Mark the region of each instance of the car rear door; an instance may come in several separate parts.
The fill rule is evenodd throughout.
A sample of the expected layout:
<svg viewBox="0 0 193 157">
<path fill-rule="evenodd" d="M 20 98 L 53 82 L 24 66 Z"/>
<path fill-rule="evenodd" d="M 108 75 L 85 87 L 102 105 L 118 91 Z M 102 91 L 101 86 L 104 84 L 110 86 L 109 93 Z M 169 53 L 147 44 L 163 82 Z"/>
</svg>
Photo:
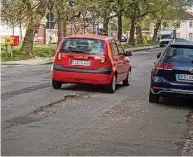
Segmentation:
<svg viewBox="0 0 193 157">
<path fill-rule="evenodd" d="M 162 76 L 167 80 L 171 82 L 173 82 L 173 87 L 186 90 L 193 90 L 193 47 L 191 47 L 180 45 L 170 45 L 170 46 L 167 51 L 167 52 L 163 58 L 164 63 L 163 70 L 160 70 L 158 74 L 161 76 Z"/>
<path fill-rule="evenodd" d="M 117 81 L 118 83 L 121 79 L 122 71 L 122 63 L 123 65 L 122 61 L 123 62 L 119 55 L 119 52 L 118 47 L 115 40 L 113 39 L 111 39 L 112 54 L 113 59 L 115 66 L 117 70 Z"/>
<path fill-rule="evenodd" d="M 104 54 L 106 45 L 104 40 L 95 39 L 83 38 L 72 38 L 64 40 L 63 46 L 61 48 L 61 62 L 63 67 L 68 68 L 82 69 L 95 70 L 100 68 L 101 66 L 101 58 Z M 81 44 L 84 46 L 85 43 L 87 44 L 87 43 L 90 45 L 87 45 L 84 47 L 88 47 L 88 49 L 92 49 L 92 52 L 90 51 L 85 51 L 83 47 L 83 49 L 81 48 Z M 91 44 L 96 43 L 94 42 L 101 43 L 101 45 L 93 45 Z M 65 45 L 68 45 L 69 49 L 65 48 L 68 47 Z M 74 41 L 75 45 L 74 47 L 73 43 Z M 77 44 L 77 43 L 79 43 L 78 47 Z M 92 48 L 89 46 L 92 45 Z M 83 41 L 85 41 L 86 42 L 84 43 Z M 94 47 L 96 48 L 93 48 Z"/>
<path fill-rule="evenodd" d="M 121 44 L 117 39 L 116 42 L 118 49 L 120 63 L 121 73 L 121 77 L 120 75 L 121 79 L 122 80 L 126 79 L 127 76 L 129 71 L 130 66 L 129 68 L 130 64 L 128 59 L 126 59 L 126 58 L 124 54 L 125 54 L 124 50 Z"/>
</svg>

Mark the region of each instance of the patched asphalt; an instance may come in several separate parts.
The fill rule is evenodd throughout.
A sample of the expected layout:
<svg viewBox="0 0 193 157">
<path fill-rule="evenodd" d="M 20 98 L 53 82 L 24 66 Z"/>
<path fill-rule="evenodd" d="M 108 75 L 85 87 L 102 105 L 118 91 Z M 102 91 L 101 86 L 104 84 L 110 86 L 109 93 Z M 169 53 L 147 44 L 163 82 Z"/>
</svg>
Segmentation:
<svg viewBox="0 0 193 157">
<path fill-rule="evenodd" d="M 192 134 L 193 130 L 192 123 L 192 119 L 193 101 L 180 98 L 169 98 L 162 99 L 160 104 L 149 104 L 148 98 L 150 79 L 150 72 L 154 62 L 155 62 L 157 53 L 163 50 L 158 48 L 139 52 L 131 57 L 132 67 L 132 78 L 130 87 L 123 87 L 120 83 L 115 94 L 107 94 L 101 87 L 88 85 L 63 85 L 62 90 L 54 90 L 51 86 L 51 76 L 50 71 L 51 65 L 38 65 L 12 66 L 2 67 L 2 137 L 1 147 L 3 156 L 17 155 L 22 156 L 32 155 L 34 156 L 38 155 L 45 156 L 50 155 L 54 156 L 61 155 L 82 155 L 86 156 L 93 155 L 133 155 L 166 156 L 175 155 L 191 155 L 193 148 Z"/>
</svg>

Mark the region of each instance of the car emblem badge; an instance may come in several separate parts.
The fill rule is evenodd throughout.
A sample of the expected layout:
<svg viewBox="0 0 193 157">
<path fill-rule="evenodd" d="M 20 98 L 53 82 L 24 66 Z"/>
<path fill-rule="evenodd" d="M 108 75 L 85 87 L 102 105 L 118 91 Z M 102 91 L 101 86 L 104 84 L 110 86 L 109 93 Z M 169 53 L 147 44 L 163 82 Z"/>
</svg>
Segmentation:
<svg viewBox="0 0 193 157">
<path fill-rule="evenodd" d="M 193 68 L 190 68 L 189 71 L 191 73 L 193 73 Z"/>
</svg>

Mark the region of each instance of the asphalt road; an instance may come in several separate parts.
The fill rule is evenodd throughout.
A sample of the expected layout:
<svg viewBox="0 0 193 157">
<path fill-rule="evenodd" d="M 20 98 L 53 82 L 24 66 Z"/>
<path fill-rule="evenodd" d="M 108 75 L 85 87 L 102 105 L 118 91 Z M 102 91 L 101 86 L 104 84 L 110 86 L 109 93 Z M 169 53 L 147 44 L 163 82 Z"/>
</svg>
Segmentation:
<svg viewBox="0 0 193 157">
<path fill-rule="evenodd" d="M 2 101 L 1 110 L 1 131 L 2 135 L 1 148 L 3 156 L 17 155 L 19 156 L 38 155 L 45 156 L 50 155 L 54 156 L 61 155 L 113 155 L 147 155 L 152 156 L 157 155 L 161 156 L 182 155 L 182 150 L 190 132 L 190 128 L 187 117 L 193 109 L 191 100 L 176 98 L 162 99 L 161 104 L 149 104 L 148 99 L 150 76 L 150 72 L 158 52 L 164 49 L 153 49 L 139 52 L 131 57 L 132 67 L 132 76 L 131 85 L 128 87 L 119 86 L 115 94 L 108 94 L 102 91 L 100 87 L 87 85 L 63 85 L 62 90 L 55 90 L 51 88 L 50 71 L 51 65 L 22 66 L 6 66 L 2 67 L 1 97 Z"/>
</svg>

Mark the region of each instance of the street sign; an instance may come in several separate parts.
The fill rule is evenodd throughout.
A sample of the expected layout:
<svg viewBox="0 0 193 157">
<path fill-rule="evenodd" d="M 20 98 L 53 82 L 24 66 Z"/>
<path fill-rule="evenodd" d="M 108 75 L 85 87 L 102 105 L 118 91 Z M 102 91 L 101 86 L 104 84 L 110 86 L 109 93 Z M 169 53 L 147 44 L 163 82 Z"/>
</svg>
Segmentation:
<svg viewBox="0 0 193 157">
<path fill-rule="evenodd" d="M 46 22 L 46 29 L 54 29 L 55 22 Z M 50 26 L 50 27 L 49 28 L 49 26 Z"/>
<path fill-rule="evenodd" d="M 12 37 L 10 36 L 8 37 L 6 37 L 5 40 L 5 45 L 13 45 L 14 41 Z"/>
<path fill-rule="evenodd" d="M 54 14 L 52 13 L 48 13 L 46 16 L 47 20 L 49 21 L 53 21 L 54 19 Z"/>
<path fill-rule="evenodd" d="M 13 42 L 12 46 L 18 46 L 19 44 L 19 36 L 11 36 L 12 40 L 13 38 Z"/>
</svg>

